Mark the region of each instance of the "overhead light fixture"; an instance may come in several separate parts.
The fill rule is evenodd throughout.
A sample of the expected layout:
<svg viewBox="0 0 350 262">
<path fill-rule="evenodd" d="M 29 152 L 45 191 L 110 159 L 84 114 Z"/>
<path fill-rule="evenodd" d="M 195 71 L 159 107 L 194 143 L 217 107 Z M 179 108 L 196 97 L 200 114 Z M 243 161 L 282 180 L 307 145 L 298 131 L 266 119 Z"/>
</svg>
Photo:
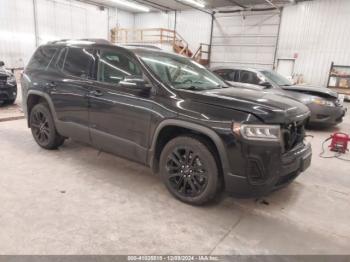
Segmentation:
<svg viewBox="0 0 350 262">
<path fill-rule="evenodd" d="M 119 5 L 124 6 L 129 8 L 139 10 L 137 11 L 148 12 L 151 10 L 148 7 L 131 2 L 123 0 L 110 0 L 113 2 Z"/>
<path fill-rule="evenodd" d="M 205 6 L 206 5 L 202 2 L 201 2 L 194 0 L 182 0 L 183 2 L 187 2 L 187 3 L 195 6 L 200 8 L 204 8 Z"/>
</svg>

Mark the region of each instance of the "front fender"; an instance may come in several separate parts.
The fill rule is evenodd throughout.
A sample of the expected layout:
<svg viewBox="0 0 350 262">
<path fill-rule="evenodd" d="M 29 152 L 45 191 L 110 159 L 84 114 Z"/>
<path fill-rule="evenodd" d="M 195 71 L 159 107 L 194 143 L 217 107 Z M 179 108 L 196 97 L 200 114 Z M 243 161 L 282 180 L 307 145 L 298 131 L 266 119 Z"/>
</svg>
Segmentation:
<svg viewBox="0 0 350 262">
<path fill-rule="evenodd" d="M 153 136 L 150 149 L 147 158 L 147 162 L 153 170 L 155 162 L 155 151 L 159 135 L 163 128 L 170 126 L 185 128 L 199 133 L 204 135 L 208 137 L 212 140 L 215 145 L 219 155 L 221 166 L 223 170 L 224 174 L 228 172 L 229 168 L 229 164 L 227 156 L 225 147 L 219 135 L 213 130 L 207 127 L 194 123 L 190 123 L 182 120 L 174 119 L 166 119 L 159 124 L 156 129 Z"/>
</svg>

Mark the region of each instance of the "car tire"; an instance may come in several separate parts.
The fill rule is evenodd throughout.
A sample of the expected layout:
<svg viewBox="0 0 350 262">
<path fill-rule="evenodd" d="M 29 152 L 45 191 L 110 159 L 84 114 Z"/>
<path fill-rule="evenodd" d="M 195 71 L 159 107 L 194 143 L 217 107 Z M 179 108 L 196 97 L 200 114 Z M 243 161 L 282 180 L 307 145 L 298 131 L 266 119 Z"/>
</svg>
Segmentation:
<svg viewBox="0 0 350 262">
<path fill-rule="evenodd" d="M 57 132 L 51 112 L 46 104 L 41 103 L 34 106 L 30 113 L 30 127 L 34 138 L 38 145 L 44 148 L 49 150 L 56 149 L 64 143 L 65 138 L 63 137 Z"/>
<path fill-rule="evenodd" d="M 184 136 L 180 136 L 173 139 L 166 144 L 161 153 L 160 160 L 160 173 L 162 180 L 171 194 L 183 202 L 193 205 L 202 205 L 207 203 L 216 198 L 216 197 L 220 188 L 219 170 L 215 156 L 210 147 L 204 140 L 198 137 Z"/>
</svg>

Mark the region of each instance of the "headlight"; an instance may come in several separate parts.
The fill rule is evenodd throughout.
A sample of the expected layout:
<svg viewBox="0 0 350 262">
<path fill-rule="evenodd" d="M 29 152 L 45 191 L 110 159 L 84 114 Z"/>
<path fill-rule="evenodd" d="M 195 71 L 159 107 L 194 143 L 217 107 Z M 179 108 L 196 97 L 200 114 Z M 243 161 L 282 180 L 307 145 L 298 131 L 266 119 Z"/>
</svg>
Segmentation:
<svg viewBox="0 0 350 262">
<path fill-rule="evenodd" d="M 8 76 L 7 80 L 7 84 L 13 85 L 16 81 L 16 80 L 15 76 L 11 75 L 12 76 Z"/>
<path fill-rule="evenodd" d="M 254 140 L 275 141 L 280 141 L 281 134 L 281 130 L 280 126 L 276 125 L 258 125 L 242 124 L 234 123 L 233 126 L 233 132 L 249 140 Z"/>
<path fill-rule="evenodd" d="M 333 102 L 318 98 L 314 98 L 316 99 L 313 99 L 313 103 L 319 105 L 327 106 L 332 107 L 336 106 L 335 105 Z"/>
</svg>

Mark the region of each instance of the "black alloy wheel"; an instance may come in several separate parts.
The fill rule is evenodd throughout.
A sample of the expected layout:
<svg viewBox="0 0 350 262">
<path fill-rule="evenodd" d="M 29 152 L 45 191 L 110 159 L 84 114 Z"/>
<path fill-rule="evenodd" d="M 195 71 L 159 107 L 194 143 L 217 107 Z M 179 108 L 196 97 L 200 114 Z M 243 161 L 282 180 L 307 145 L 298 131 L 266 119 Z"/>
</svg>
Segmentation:
<svg viewBox="0 0 350 262">
<path fill-rule="evenodd" d="M 55 149 L 60 146 L 64 143 L 65 138 L 58 134 L 55 127 L 52 115 L 46 104 L 38 104 L 33 107 L 30 113 L 30 125 L 33 136 L 38 145 L 46 149 Z"/>
<path fill-rule="evenodd" d="M 39 111 L 35 111 L 34 113 L 33 111 L 33 116 L 31 120 L 31 127 L 33 131 L 33 134 L 36 140 L 38 140 L 41 144 L 45 144 L 48 143 L 50 136 L 50 130 L 48 121 L 46 117 L 43 113 Z"/>
<path fill-rule="evenodd" d="M 162 179 L 170 192 L 176 197 L 182 201 L 190 204 L 197 205 L 204 204 L 215 198 L 219 190 L 220 186 L 218 167 L 215 157 L 211 148 L 202 138 L 189 136 L 180 136 L 173 139 L 166 144 L 162 151 L 160 159 L 160 171 Z"/>
<path fill-rule="evenodd" d="M 195 197 L 201 194 L 204 190 L 207 185 L 208 181 L 208 175 L 204 164 L 197 153 L 189 147 L 176 147 L 171 153 L 168 157 L 166 165 L 166 169 L 168 174 L 168 178 L 170 186 L 180 194 L 185 197 Z"/>
</svg>

